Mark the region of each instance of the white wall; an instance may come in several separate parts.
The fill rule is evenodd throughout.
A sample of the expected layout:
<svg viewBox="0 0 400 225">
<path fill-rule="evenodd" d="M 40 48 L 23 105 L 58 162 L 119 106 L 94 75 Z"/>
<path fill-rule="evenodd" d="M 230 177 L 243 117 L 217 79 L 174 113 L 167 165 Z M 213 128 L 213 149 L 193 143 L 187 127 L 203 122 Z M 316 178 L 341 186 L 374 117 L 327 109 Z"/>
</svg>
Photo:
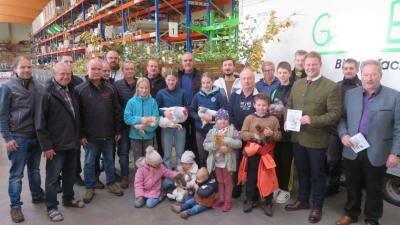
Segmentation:
<svg viewBox="0 0 400 225">
<path fill-rule="evenodd" d="M 28 36 L 31 30 L 31 26 L 29 25 L 15 24 L 11 24 L 11 29 L 12 37 L 11 43 L 17 43 L 20 41 L 25 40 L 29 40 L 29 36 Z M 9 36 L 8 23 L 4 23 L 0 22 L 0 40 L 7 40 L 10 44 Z"/>
</svg>

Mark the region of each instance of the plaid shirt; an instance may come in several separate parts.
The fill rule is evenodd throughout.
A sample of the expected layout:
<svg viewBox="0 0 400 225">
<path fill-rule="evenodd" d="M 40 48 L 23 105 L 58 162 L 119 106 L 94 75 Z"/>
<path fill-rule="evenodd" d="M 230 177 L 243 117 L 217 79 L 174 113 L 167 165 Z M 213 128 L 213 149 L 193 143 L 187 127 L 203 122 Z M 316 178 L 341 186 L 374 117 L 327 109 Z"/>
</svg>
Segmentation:
<svg viewBox="0 0 400 225">
<path fill-rule="evenodd" d="M 72 112 L 75 119 L 75 113 L 71 97 L 69 91 L 68 87 L 63 88 L 63 87 L 56 82 L 54 78 L 53 77 L 52 81 L 54 85 L 66 102 L 70 108 L 70 109 Z"/>
</svg>

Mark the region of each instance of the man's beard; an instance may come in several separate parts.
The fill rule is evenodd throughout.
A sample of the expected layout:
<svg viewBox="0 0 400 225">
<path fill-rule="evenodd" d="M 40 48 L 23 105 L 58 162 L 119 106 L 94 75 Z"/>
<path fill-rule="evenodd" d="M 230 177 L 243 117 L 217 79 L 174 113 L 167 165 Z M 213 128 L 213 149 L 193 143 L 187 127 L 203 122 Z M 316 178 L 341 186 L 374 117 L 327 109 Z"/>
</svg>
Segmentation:
<svg viewBox="0 0 400 225">
<path fill-rule="evenodd" d="M 119 69 L 119 64 L 116 63 L 115 66 L 112 66 L 110 63 L 110 66 L 111 70 L 115 71 Z"/>
<path fill-rule="evenodd" d="M 225 74 L 225 76 L 232 76 L 234 73 L 233 72 L 229 74 Z"/>
</svg>

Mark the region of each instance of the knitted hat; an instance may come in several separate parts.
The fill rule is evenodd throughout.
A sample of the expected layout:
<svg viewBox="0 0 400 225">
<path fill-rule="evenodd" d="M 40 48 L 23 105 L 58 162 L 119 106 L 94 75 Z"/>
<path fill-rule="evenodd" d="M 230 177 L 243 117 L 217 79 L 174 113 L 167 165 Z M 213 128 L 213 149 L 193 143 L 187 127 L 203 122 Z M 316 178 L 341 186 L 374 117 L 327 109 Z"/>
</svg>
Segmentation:
<svg viewBox="0 0 400 225">
<path fill-rule="evenodd" d="M 218 110 L 215 117 L 215 120 L 224 119 L 229 120 L 229 116 L 228 111 L 221 108 L 221 109 Z"/>
<path fill-rule="evenodd" d="M 182 155 L 181 160 L 182 163 L 194 163 L 194 160 L 195 156 L 193 152 L 191 151 L 187 151 L 189 150 L 185 151 Z"/>
<path fill-rule="evenodd" d="M 160 155 L 152 146 L 148 146 L 146 150 L 146 155 L 145 157 L 147 164 L 154 165 L 162 162 L 162 159 Z"/>
</svg>

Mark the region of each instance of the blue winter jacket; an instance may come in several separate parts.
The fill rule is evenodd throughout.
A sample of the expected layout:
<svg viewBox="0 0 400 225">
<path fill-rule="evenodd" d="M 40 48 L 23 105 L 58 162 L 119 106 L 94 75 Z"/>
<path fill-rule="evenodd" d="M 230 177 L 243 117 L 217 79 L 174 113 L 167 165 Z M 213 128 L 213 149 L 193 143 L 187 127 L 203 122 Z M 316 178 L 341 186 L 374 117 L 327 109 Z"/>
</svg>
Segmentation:
<svg viewBox="0 0 400 225">
<path fill-rule="evenodd" d="M 166 108 L 175 106 L 179 106 L 183 107 L 184 106 L 189 107 L 190 105 L 190 100 L 187 95 L 184 89 L 182 88 L 176 88 L 173 90 L 168 90 L 168 88 L 163 88 L 165 89 L 162 89 L 157 93 L 156 100 L 159 108 L 162 108 L 166 107 Z M 164 116 L 164 110 L 159 109 L 159 114 L 160 116 Z"/>
<path fill-rule="evenodd" d="M 218 111 L 220 108 L 227 109 L 228 102 L 226 98 L 221 94 L 221 90 L 217 87 L 214 87 L 211 92 L 210 91 L 207 95 L 204 91 L 202 87 L 199 92 L 195 95 L 192 101 L 189 111 L 190 117 L 192 117 L 195 121 L 195 126 L 197 130 L 206 132 L 212 128 L 213 127 L 213 123 L 211 123 L 207 124 L 203 129 L 202 127 L 202 123 L 200 118 L 198 114 L 198 107 L 202 106 L 212 110 Z M 212 120 L 215 124 L 215 119 L 213 116 Z"/>
<path fill-rule="evenodd" d="M 124 120 L 127 125 L 132 125 L 141 124 L 141 118 L 144 116 L 153 116 L 158 118 L 157 124 L 153 127 L 148 127 L 145 131 L 145 136 L 143 137 L 140 135 L 139 130 L 135 129 L 136 128 L 131 127 L 129 137 L 133 139 L 142 140 L 146 140 L 154 138 L 156 132 L 154 132 L 158 125 L 159 119 L 158 105 L 155 99 L 151 97 L 142 97 L 138 95 L 129 100 L 125 109 L 124 116 Z"/>
<path fill-rule="evenodd" d="M 256 86 L 259 92 L 263 92 L 269 94 L 267 95 L 271 95 L 272 90 L 273 90 L 279 86 L 280 82 L 278 78 L 276 76 L 274 80 L 270 85 L 269 85 L 265 83 L 263 78 L 259 80 L 256 84 Z"/>
</svg>

